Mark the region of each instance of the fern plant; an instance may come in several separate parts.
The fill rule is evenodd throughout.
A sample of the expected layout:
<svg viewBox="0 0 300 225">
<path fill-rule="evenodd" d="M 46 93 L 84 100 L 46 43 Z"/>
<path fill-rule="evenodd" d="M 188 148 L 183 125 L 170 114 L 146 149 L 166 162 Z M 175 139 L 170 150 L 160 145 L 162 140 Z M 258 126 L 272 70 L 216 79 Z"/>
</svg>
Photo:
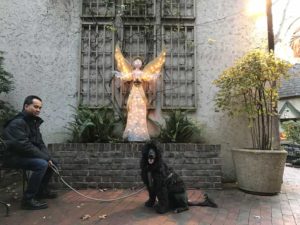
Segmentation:
<svg viewBox="0 0 300 225">
<path fill-rule="evenodd" d="M 12 74 L 11 74 L 4 69 L 3 62 L 4 60 L 3 53 L 4 52 L 0 51 L 0 93 L 7 93 L 13 89 L 13 87 Z"/>
<path fill-rule="evenodd" d="M 107 107 L 102 107 L 98 109 L 91 109 L 85 106 L 77 109 L 75 107 L 75 113 L 73 116 L 74 120 L 68 124 L 70 125 L 66 128 L 71 131 L 72 138 L 71 142 L 83 143 L 102 142 L 109 142 L 119 140 L 114 134 L 114 129 L 115 125 L 119 122 L 119 118 L 115 117 L 113 110 Z"/>
<path fill-rule="evenodd" d="M 168 117 L 165 121 L 165 126 L 159 125 L 160 129 L 160 134 L 158 138 L 160 141 L 165 142 L 190 142 L 193 136 L 193 135 L 197 134 L 199 137 L 201 133 L 201 129 L 199 125 L 187 117 L 187 112 L 189 111 L 177 110 L 173 110 L 168 113 Z"/>
<path fill-rule="evenodd" d="M 3 53 L 4 52 L 0 51 L 0 94 L 4 93 L 6 94 L 10 92 L 14 88 L 12 79 L 13 77 L 11 73 L 7 72 L 4 68 L 3 62 L 4 60 Z M 0 125 L 1 129 L 6 121 L 16 114 L 16 110 L 8 103 L 2 100 L 0 100 Z"/>
</svg>

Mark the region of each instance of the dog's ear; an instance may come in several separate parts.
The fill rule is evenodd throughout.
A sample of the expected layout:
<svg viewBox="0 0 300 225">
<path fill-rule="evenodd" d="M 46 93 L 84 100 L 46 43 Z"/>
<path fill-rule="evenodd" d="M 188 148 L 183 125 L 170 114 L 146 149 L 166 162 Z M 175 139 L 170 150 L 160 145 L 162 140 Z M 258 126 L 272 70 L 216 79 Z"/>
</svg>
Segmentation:
<svg viewBox="0 0 300 225">
<path fill-rule="evenodd" d="M 150 149 L 154 149 L 155 151 L 156 152 L 157 152 L 157 148 L 155 144 L 151 142 L 149 142 L 145 144 L 142 150 L 142 155 L 148 155 L 148 153 Z"/>
<path fill-rule="evenodd" d="M 150 148 L 151 148 L 149 144 L 150 143 L 147 143 L 143 146 L 142 151 L 142 158 L 148 158 L 148 153 Z"/>
<path fill-rule="evenodd" d="M 144 147 L 142 150 L 142 158 L 146 159 L 148 156 L 148 149 Z"/>
<path fill-rule="evenodd" d="M 160 149 L 156 147 L 155 149 L 157 157 L 158 160 L 162 159 L 162 153 Z"/>
</svg>

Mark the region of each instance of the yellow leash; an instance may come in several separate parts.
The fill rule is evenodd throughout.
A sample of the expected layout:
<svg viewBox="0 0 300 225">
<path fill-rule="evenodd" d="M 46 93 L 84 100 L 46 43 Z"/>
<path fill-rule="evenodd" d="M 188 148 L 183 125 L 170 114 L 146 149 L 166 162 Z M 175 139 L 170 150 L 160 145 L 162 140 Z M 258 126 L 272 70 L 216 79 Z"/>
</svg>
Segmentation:
<svg viewBox="0 0 300 225">
<path fill-rule="evenodd" d="M 75 189 L 65 181 L 61 175 L 60 176 L 59 169 L 53 164 L 49 166 L 52 168 L 52 169 L 58 176 L 63 183 L 69 188 L 75 192 L 79 195 L 85 198 L 92 200 L 103 202 L 110 202 L 119 200 L 127 198 L 137 194 L 144 190 L 145 189 L 144 185 L 142 188 L 135 192 L 127 195 L 116 198 L 110 199 L 104 199 L 96 198 L 85 195 L 81 193 Z"/>
</svg>

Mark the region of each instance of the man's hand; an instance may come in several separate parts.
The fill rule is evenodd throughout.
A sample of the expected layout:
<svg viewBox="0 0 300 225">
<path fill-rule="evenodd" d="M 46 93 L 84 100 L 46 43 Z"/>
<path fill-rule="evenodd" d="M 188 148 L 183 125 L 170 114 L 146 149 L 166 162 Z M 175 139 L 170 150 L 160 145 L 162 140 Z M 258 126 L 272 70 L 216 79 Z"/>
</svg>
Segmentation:
<svg viewBox="0 0 300 225">
<path fill-rule="evenodd" d="M 49 159 L 48 164 L 49 167 L 54 165 L 51 159 L 50 161 Z"/>
</svg>

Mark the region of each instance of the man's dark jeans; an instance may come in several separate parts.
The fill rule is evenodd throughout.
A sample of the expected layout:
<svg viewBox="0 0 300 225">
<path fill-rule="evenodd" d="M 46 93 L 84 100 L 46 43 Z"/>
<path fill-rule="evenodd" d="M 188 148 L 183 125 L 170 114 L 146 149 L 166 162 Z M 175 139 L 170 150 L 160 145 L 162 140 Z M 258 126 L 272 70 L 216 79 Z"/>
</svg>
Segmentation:
<svg viewBox="0 0 300 225">
<path fill-rule="evenodd" d="M 32 171 L 32 173 L 29 179 L 27 188 L 25 192 L 23 197 L 25 200 L 28 199 L 34 198 L 37 193 L 42 191 L 46 189 L 50 179 L 53 173 L 53 170 L 48 166 L 48 162 L 46 160 L 37 158 L 19 158 L 13 166 L 15 168 L 28 170 Z M 55 164 L 57 163 L 52 162 Z"/>
</svg>

